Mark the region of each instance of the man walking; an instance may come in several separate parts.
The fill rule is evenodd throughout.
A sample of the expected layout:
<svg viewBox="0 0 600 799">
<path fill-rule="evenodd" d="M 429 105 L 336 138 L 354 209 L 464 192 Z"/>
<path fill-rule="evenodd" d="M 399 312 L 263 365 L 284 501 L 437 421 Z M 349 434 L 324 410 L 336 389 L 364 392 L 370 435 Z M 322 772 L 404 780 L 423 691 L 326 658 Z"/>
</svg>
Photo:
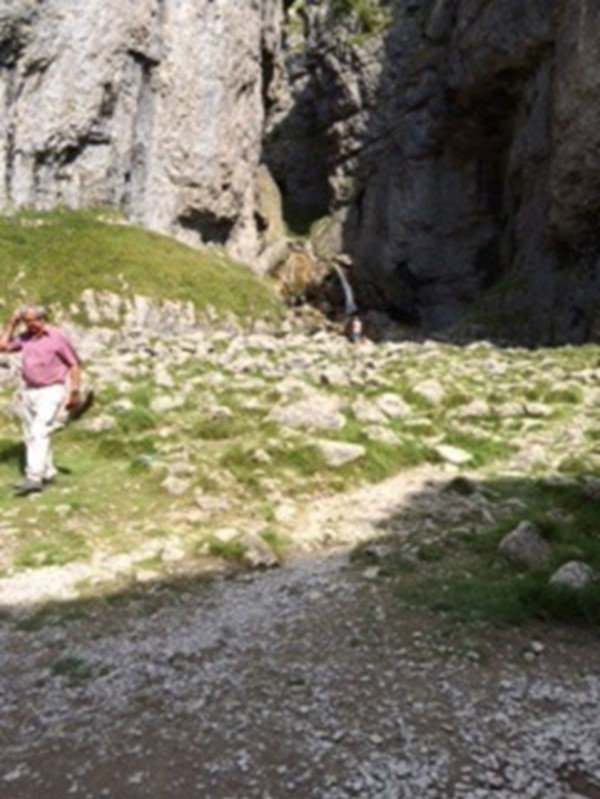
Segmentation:
<svg viewBox="0 0 600 799">
<path fill-rule="evenodd" d="M 15 494 L 24 495 L 42 491 L 45 484 L 53 480 L 57 472 L 52 459 L 51 435 L 55 421 L 63 408 L 72 413 L 77 410 L 79 416 L 84 409 L 80 396 L 81 361 L 69 340 L 61 330 L 48 324 L 46 310 L 41 306 L 27 306 L 11 316 L 0 338 L 0 351 L 22 352 L 22 387 L 20 391 L 20 407 L 26 453 L 25 478 L 15 485 Z M 14 334 L 19 324 L 24 324 L 25 330 L 18 335 Z M 91 394 L 87 402 L 91 405 Z"/>
</svg>

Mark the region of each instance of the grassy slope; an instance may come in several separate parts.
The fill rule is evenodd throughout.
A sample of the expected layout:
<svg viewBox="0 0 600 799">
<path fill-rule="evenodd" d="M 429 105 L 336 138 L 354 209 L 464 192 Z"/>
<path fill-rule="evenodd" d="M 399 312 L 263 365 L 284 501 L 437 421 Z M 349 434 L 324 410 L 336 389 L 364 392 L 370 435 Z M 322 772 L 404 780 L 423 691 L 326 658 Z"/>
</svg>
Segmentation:
<svg viewBox="0 0 600 799">
<path fill-rule="evenodd" d="M 3 288 L 0 300 L 5 316 L 16 306 L 27 300 L 68 309 L 86 289 L 107 290 L 126 297 L 137 293 L 156 301 L 169 300 L 192 301 L 198 310 L 209 308 L 219 316 L 235 315 L 241 322 L 264 318 L 277 319 L 281 313 L 281 305 L 266 282 L 213 247 L 197 251 L 168 238 L 122 222 L 118 216 L 105 210 L 76 212 L 60 210 L 50 213 L 25 213 L 0 219 L 0 278 Z M 18 475 L 21 452 L 19 426 L 11 414 L 3 415 L 0 430 L 0 529 L 4 533 L 0 571 L 9 564 L 16 568 L 61 564 L 88 557 L 97 551 L 126 552 L 153 538 L 169 539 L 173 528 L 170 514 L 179 503 L 159 488 L 161 477 L 148 473 L 139 457 L 154 453 L 151 432 L 159 420 L 147 412 L 134 389 L 133 398 L 137 411 L 119 414 L 119 429 L 100 436 L 87 434 L 75 427 L 58 434 L 55 444 L 59 466 L 64 470 L 55 489 L 30 502 L 16 503 L 9 488 Z M 115 393 L 101 386 L 95 413 L 109 411 Z M 2 389 L 2 407 L 10 400 L 10 389 Z M 142 424 L 147 414 L 150 430 Z"/>
<path fill-rule="evenodd" d="M 338 389 L 313 378 L 317 389 L 338 395 L 344 403 L 345 428 L 318 435 L 365 445 L 365 457 L 339 469 L 328 469 L 306 433 L 286 431 L 266 419 L 270 408 L 280 400 L 277 377 L 270 378 L 259 364 L 282 357 L 260 352 L 253 371 L 235 372 L 236 342 L 227 338 L 214 343 L 212 355 L 171 366 L 175 387 L 192 387 L 182 408 L 158 414 L 151 411 L 152 398 L 166 392 L 156 385 L 143 353 L 136 363 L 142 370 L 129 389 L 103 385 L 95 413 L 115 416 L 118 426 L 99 435 L 74 426 L 56 437 L 57 462 L 71 471 L 44 495 L 16 503 L 8 490 L 0 491 L 1 570 L 69 563 L 100 553 L 135 553 L 133 569 L 168 570 L 173 557 L 190 561 L 207 552 L 237 558 L 240 543 L 214 539 L 218 528 L 258 529 L 277 546 L 286 547 L 274 512 L 281 501 L 310 501 L 325 491 L 342 491 L 358 483 L 376 481 L 415 464 L 439 461 L 434 447 L 442 442 L 466 449 L 491 500 L 482 516 L 452 502 L 405 509 L 400 519 L 389 519 L 392 532 L 398 524 L 409 537 L 381 534 L 399 548 L 382 566 L 381 575 L 399 595 L 470 618 L 508 622 L 543 616 L 599 623 L 600 591 L 597 583 L 581 596 L 547 589 L 549 572 L 568 559 L 581 557 L 600 571 L 600 504 L 586 493 L 580 477 L 600 478 L 599 413 L 594 398 L 598 350 L 595 346 L 536 351 L 440 346 L 368 351 L 349 347 L 340 353 L 335 364 L 353 378 Z M 56 214 L 0 221 L 0 268 L 9 305 L 25 296 L 68 303 L 90 286 L 118 291 L 123 281 L 146 296 L 189 299 L 226 311 L 263 316 L 277 308 L 264 284 L 217 253 L 199 253 L 132 227 L 102 223 L 92 214 Z M 553 545 L 550 568 L 530 576 L 496 561 L 497 540 L 524 518 L 536 523 Z M 408 417 L 386 422 L 397 443 L 375 441 L 351 409 L 356 398 L 373 399 L 384 390 L 402 398 L 411 409 Z M 17 474 L 19 430 L 14 420 L 5 418 L 0 436 L 0 486 L 8 486 Z M 180 461 L 191 468 L 191 485 L 182 497 L 174 497 L 161 488 L 166 463 Z M 443 400 L 431 403 L 415 390 L 423 379 L 436 380 L 445 388 Z M 225 508 L 203 519 L 193 501 L 197 492 L 211 500 L 226 500 Z M 519 449 L 529 456 L 517 476 L 501 476 Z M 356 379 L 370 360 L 378 364 L 371 377 Z M 309 342 L 288 362 L 291 376 L 295 358 L 310 356 Z M 488 411 L 468 411 L 473 399 L 487 403 Z M 116 407 L 124 397 L 134 405 L 128 412 Z M 81 586 L 82 594 L 99 591 L 98 586 Z M 210 411 L 216 402 L 226 414 Z"/>
<path fill-rule="evenodd" d="M 0 277 L 5 305 L 9 308 L 25 299 L 64 306 L 78 300 L 83 290 L 91 288 L 119 293 L 137 293 L 156 299 L 191 300 L 199 308 L 210 306 L 223 313 L 232 312 L 242 319 L 254 316 L 261 317 L 278 314 L 278 304 L 268 286 L 248 269 L 232 262 L 220 251 L 214 248 L 196 251 L 164 236 L 148 232 L 136 226 L 121 224 L 117 217 L 108 213 L 56 211 L 50 214 L 21 214 L 11 218 L 0 217 Z"/>
</svg>

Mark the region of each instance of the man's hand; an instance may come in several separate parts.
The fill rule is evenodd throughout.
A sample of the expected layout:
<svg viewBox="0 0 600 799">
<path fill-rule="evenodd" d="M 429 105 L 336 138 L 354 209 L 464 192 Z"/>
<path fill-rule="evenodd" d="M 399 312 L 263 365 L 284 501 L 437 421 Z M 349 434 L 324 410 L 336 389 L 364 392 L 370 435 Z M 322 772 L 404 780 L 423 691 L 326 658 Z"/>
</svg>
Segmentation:
<svg viewBox="0 0 600 799">
<path fill-rule="evenodd" d="M 80 398 L 80 389 L 76 388 L 70 390 L 68 399 L 65 405 L 67 410 L 71 410 L 75 408 L 79 404 Z"/>
<path fill-rule="evenodd" d="M 0 335 L 0 352 L 4 352 L 8 350 L 10 343 L 12 339 L 15 327 L 21 322 L 21 311 L 15 311 L 10 317 Z"/>
</svg>

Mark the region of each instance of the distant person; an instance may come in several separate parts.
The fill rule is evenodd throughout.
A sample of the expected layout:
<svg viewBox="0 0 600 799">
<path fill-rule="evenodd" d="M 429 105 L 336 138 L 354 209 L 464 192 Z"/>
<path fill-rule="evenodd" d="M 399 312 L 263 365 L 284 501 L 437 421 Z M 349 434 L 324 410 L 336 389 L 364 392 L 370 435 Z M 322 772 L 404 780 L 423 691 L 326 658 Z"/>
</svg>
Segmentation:
<svg viewBox="0 0 600 799">
<path fill-rule="evenodd" d="M 73 418 L 77 418 L 90 407 L 93 401 L 92 391 L 83 397 L 81 391 L 81 361 L 72 344 L 61 330 L 48 324 L 46 311 L 42 306 L 30 305 L 19 310 L 11 316 L 0 336 L 0 352 L 22 352 L 22 386 L 19 392 L 19 407 L 26 451 L 25 476 L 14 486 L 16 495 L 25 495 L 42 491 L 45 485 L 53 480 L 57 473 L 52 456 L 51 435 L 62 410 Z M 17 335 L 16 331 L 19 325 L 24 325 L 24 331 Z"/>
<path fill-rule="evenodd" d="M 347 320 L 344 331 L 346 337 L 352 344 L 360 341 L 363 335 L 363 323 L 358 313 L 353 313 Z"/>
</svg>

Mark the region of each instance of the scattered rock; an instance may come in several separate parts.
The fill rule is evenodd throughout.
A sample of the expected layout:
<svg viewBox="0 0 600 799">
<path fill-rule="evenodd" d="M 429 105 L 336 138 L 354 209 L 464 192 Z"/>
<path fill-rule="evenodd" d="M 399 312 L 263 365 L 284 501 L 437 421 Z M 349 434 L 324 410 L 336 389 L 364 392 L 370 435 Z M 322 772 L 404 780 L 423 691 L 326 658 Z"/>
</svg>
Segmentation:
<svg viewBox="0 0 600 799">
<path fill-rule="evenodd" d="M 204 492 L 198 490 L 194 492 L 194 502 L 199 509 L 205 513 L 209 517 L 225 511 L 230 507 L 230 500 L 225 496 L 216 496 L 204 493 Z"/>
<path fill-rule="evenodd" d="M 551 417 L 554 411 L 552 407 L 540 402 L 529 402 L 524 404 L 524 410 L 527 415 L 534 418 L 546 418 Z"/>
<path fill-rule="evenodd" d="M 460 466 L 470 462 L 473 460 L 473 456 L 468 452 L 466 450 L 448 445 L 437 445 L 434 449 L 435 453 L 443 460 L 454 465 Z"/>
<path fill-rule="evenodd" d="M 222 543 L 229 543 L 237 539 L 241 539 L 241 534 L 239 530 L 235 528 L 229 527 L 219 528 L 213 531 L 213 538 Z"/>
<path fill-rule="evenodd" d="M 78 423 L 79 428 L 92 433 L 100 433 L 107 432 L 115 428 L 118 423 L 114 416 L 106 414 L 101 414 L 83 420 Z"/>
<path fill-rule="evenodd" d="M 426 380 L 417 383 L 416 385 L 412 386 L 413 393 L 430 403 L 437 406 L 442 402 L 445 396 L 445 391 L 443 386 L 436 380 Z"/>
<path fill-rule="evenodd" d="M 352 405 L 352 411 L 358 422 L 366 424 L 373 424 L 377 425 L 387 422 L 387 414 L 374 403 L 362 396 L 359 396 Z"/>
<path fill-rule="evenodd" d="M 161 484 L 161 487 L 171 495 L 177 497 L 184 495 L 191 487 L 191 482 L 188 480 L 182 479 L 174 475 L 168 475 Z"/>
<path fill-rule="evenodd" d="M 375 405 L 388 417 L 394 419 L 403 419 L 408 417 L 411 413 L 411 408 L 403 399 L 396 394 L 390 393 L 384 393 L 375 399 Z"/>
<path fill-rule="evenodd" d="M 323 455 L 326 465 L 334 468 L 342 466 L 354 461 L 365 456 L 366 450 L 364 446 L 350 443 L 326 440 L 320 440 L 316 442 L 316 446 Z"/>
<path fill-rule="evenodd" d="M 245 548 L 243 558 L 244 563 L 253 568 L 273 568 L 280 565 L 277 557 L 268 544 L 258 535 L 251 533 L 245 533 L 241 539 Z"/>
<path fill-rule="evenodd" d="M 503 538 L 498 547 L 498 552 L 501 556 L 514 563 L 532 570 L 542 569 L 547 565 L 550 555 L 550 547 L 536 526 L 527 521 L 522 521 L 517 527 Z"/>
<path fill-rule="evenodd" d="M 180 408 L 185 404 L 185 397 L 180 394 L 178 395 L 160 395 L 152 399 L 150 405 L 150 409 L 155 413 L 161 414 L 173 410 Z"/>
<path fill-rule="evenodd" d="M 345 418 L 340 411 L 340 403 L 337 398 L 324 395 L 319 395 L 302 400 L 290 405 L 277 406 L 269 414 L 267 419 L 288 427 L 312 429 L 338 430 L 345 426 Z"/>
<path fill-rule="evenodd" d="M 561 566 L 551 577 L 549 583 L 553 586 L 558 586 L 568 588 L 576 591 L 581 590 L 589 586 L 594 580 L 596 576 L 594 571 L 590 566 L 583 562 L 579 561 L 569 561 Z"/>
</svg>

